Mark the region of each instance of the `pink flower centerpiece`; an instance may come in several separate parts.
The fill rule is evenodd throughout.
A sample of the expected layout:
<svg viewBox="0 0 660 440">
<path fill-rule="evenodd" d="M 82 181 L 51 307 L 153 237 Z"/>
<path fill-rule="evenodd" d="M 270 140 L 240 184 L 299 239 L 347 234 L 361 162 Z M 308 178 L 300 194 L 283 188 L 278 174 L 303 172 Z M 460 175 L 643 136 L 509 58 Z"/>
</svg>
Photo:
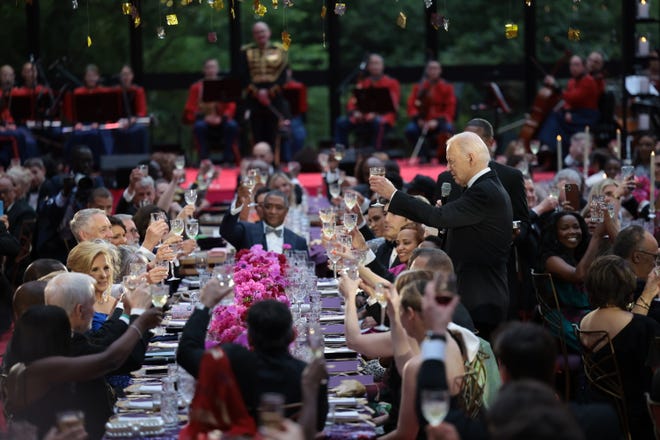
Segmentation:
<svg viewBox="0 0 660 440">
<path fill-rule="evenodd" d="M 284 255 L 273 252 L 265 251 L 261 245 L 256 245 L 249 249 L 240 250 L 236 255 L 236 261 L 234 267 L 234 304 L 224 306 L 220 305 L 215 308 L 207 336 L 207 347 L 225 343 L 236 342 L 247 346 L 246 329 L 246 322 L 247 312 L 251 305 L 259 300 L 274 299 L 289 305 L 289 301 L 285 293 L 285 288 L 287 284 L 286 273 L 287 261 Z"/>
</svg>

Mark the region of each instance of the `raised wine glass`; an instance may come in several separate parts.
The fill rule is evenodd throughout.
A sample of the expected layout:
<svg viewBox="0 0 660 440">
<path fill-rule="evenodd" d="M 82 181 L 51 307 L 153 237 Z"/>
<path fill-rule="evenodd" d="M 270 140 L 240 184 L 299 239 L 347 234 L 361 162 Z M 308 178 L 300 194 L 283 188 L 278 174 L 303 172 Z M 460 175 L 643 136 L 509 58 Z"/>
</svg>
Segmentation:
<svg viewBox="0 0 660 440">
<path fill-rule="evenodd" d="M 179 237 L 181 237 L 183 233 L 184 229 L 184 224 L 183 219 L 176 218 L 170 221 L 170 228 L 172 233 Z M 174 271 L 174 259 L 169 263 L 171 274 L 170 278 L 168 278 L 168 282 L 169 281 L 179 280 L 179 278 L 175 276 Z M 175 252 L 179 249 L 178 243 L 170 245 Z"/>
<path fill-rule="evenodd" d="M 343 218 L 343 222 L 344 228 L 349 235 L 353 229 L 357 226 L 357 214 L 353 213 L 344 213 Z"/>
<path fill-rule="evenodd" d="M 193 218 L 190 218 L 186 220 L 186 226 L 185 224 L 186 232 L 186 236 L 190 239 L 196 240 L 196 238 L 199 232 L 199 224 L 198 220 Z"/>
<path fill-rule="evenodd" d="M 355 192 L 351 191 L 346 191 L 344 194 L 344 202 L 348 211 L 352 211 L 352 209 L 356 206 L 357 202 L 357 195 Z"/>
<path fill-rule="evenodd" d="M 439 390 L 421 389 L 421 408 L 423 416 L 432 427 L 437 427 L 442 423 L 448 413 L 450 405 L 450 394 L 448 390 Z"/>
<path fill-rule="evenodd" d="M 339 197 L 341 194 L 341 188 L 339 184 L 337 183 L 330 183 L 328 189 L 329 187 L 329 192 L 331 196 L 333 199 Z"/>
<path fill-rule="evenodd" d="M 191 205 L 195 205 L 196 203 L 198 194 L 196 189 L 189 189 L 185 191 L 184 196 L 186 204 Z"/>
<path fill-rule="evenodd" d="M 385 167 L 369 167 L 370 177 L 373 176 L 379 176 L 383 177 L 387 174 L 386 173 Z M 372 206 L 378 207 L 382 207 L 385 205 L 380 202 L 380 198 L 378 194 L 376 193 L 376 201 Z"/>
<path fill-rule="evenodd" d="M 384 325 L 385 317 L 385 312 L 387 305 L 387 299 L 385 291 L 385 287 L 382 283 L 378 283 L 375 287 L 375 299 L 381 307 L 381 320 L 379 325 L 373 328 L 378 331 L 386 331 L 390 329 Z"/>
<path fill-rule="evenodd" d="M 254 171 L 249 169 L 248 174 L 248 175 L 244 176 L 242 180 L 242 184 L 247 187 L 249 194 L 250 202 L 247 207 L 252 207 L 257 205 L 252 200 L 253 195 L 253 191 L 257 183 L 256 179 L 256 175 L 250 175 L 250 171 Z"/>
</svg>

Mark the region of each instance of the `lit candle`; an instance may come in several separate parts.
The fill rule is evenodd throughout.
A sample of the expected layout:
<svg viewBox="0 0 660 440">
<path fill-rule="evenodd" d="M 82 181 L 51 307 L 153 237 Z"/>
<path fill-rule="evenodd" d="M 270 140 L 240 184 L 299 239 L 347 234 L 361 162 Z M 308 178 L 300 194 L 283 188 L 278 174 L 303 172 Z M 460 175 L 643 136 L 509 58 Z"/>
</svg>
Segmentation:
<svg viewBox="0 0 660 440">
<path fill-rule="evenodd" d="M 557 171 L 561 171 L 563 167 L 562 145 L 562 140 L 561 135 L 557 135 L 556 138 L 557 142 L 556 146 L 557 154 Z"/>
<path fill-rule="evenodd" d="M 655 151 L 652 151 L 650 158 L 650 193 L 649 197 L 650 205 L 649 213 L 653 218 L 655 215 L 655 157 Z"/>
<path fill-rule="evenodd" d="M 621 159 L 621 130 L 617 127 L 616 134 L 616 146 L 615 144 L 616 152 L 616 156 L 620 161 Z"/>
<path fill-rule="evenodd" d="M 637 9 L 637 17 L 640 18 L 649 18 L 649 10 L 650 4 L 649 6 L 650 1 L 648 0 L 641 0 L 638 2 Z"/>
<path fill-rule="evenodd" d="M 642 36 L 639 38 L 638 47 L 638 55 L 643 57 L 649 55 L 650 46 L 650 42 L 646 36 Z"/>
</svg>

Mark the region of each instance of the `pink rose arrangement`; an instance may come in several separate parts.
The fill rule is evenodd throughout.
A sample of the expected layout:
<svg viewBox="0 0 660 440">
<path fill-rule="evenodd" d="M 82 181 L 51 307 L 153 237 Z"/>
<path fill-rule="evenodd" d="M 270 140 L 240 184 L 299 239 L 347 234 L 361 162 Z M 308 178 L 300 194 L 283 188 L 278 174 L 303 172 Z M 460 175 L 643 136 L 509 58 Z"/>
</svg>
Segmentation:
<svg viewBox="0 0 660 440">
<path fill-rule="evenodd" d="M 256 245 L 251 248 L 241 250 L 236 254 L 233 279 L 234 283 L 234 304 L 225 306 L 221 305 L 215 308 L 207 336 L 207 346 L 223 343 L 238 342 L 246 345 L 246 322 L 247 312 L 251 305 L 259 300 L 274 299 L 289 305 L 289 301 L 285 293 L 285 288 L 287 284 L 286 273 L 287 261 L 284 255 L 273 252 L 265 251 L 261 245 Z"/>
</svg>

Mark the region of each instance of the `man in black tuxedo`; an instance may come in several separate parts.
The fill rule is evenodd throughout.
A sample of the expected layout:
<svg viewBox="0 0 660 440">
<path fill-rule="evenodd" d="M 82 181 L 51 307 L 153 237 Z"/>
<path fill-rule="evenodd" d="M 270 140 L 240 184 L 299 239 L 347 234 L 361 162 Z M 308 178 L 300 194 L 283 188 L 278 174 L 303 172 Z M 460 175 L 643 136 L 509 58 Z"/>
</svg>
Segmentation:
<svg viewBox="0 0 660 440">
<path fill-rule="evenodd" d="M 231 211 L 224 216 L 220 227 L 221 236 L 237 249 L 248 249 L 257 244 L 261 244 L 265 250 L 282 253 L 285 244 L 290 245 L 292 250 L 308 250 L 307 244 L 304 238 L 299 236 L 283 226 L 289 207 L 289 200 L 282 192 L 275 190 L 269 192 L 264 199 L 263 210 L 263 220 L 255 223 L 239 221 L 238 216 L 244 203 L 249 203 L 250 199 L 249 192 L 245 186 L 240 186 L 238 191 L 237 200 L 241 202 L 241 206 L 235 207 L 233 203 Z"/>
<path fill-rule="evenodd" d="M 520 260 L 516 261 L 516 247 L 527 240 L 530 225 L 529 212 L 526 196 L 523 176 L 521 171 L 513 167 L 499 163 L 491 159 L 488 165 L 496 174 L 510 198 L 513 216 L 513 220 L 520 222 L 519 229 L 514 238 L 507 266 L 508 283 L 510 303 L 509 312 L 509 317 L 515 318 L 518 310 L 524 307 L 525 301 L 525 287 L 531 285 L 530 272 L 530 262 Z M 493 127 L 486 119 L 476 118 L 469 121 L 465 127 L 464 131 L 472 132 L 478 135 L 485 143 L 492 155 L 495 151 L 495 144 Z M 463 193 L 463 188 L 455 183 L 448 170 L 438 175 L 436 190 L 437 199 L 441 199 L 442 187 L 443 183 L 448 182 L 452 185 L 449 196 L 442 198 L 444 204 L 456 200 Z"/>
<path fill-rule="evenodd" d="M 370 177 L 371 188 L 383 197 L 390 199 L 389 211 L 407 218 L 439 229 L 447 228 L 447 252 L 455 266 L 459 293 L 482 337 L 487 339 L 494 328 L 506 318 L 509 298 L 508 294 L 506 264 L 508 259 L 512 238 L 512 212 L 510 200 L 496 175 L 488 166 L 490 155 L 484 142 L 475 133 L 463 132 L 452 137 L 447 143 L 447 156 L 449 169 L 457 184 L 467 187 L 459 199 L 444 206 L 433 207 L 396 189 L 386 178 L 377 176 Z"/>
</svg>

